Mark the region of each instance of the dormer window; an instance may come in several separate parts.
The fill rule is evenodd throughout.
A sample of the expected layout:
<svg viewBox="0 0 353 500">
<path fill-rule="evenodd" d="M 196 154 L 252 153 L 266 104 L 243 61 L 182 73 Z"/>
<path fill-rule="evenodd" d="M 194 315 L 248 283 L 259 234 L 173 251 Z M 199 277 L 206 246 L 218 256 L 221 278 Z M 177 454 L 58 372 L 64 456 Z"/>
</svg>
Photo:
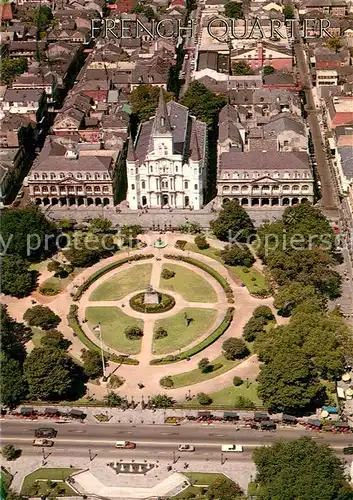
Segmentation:
<svg viewBox="0 0 353 500">
<path fill-rule="evenodd" d="M 61 179 L 64 179 L 65 177 L 64 173 L 61 172 L 59 175 L 60 180 Z"/>
<path fill-rule="evenodd" d="M 56 178 L 56 175 L 53 173 L 50 174 L 50 179 L 53 180 Z"/>
</svg>

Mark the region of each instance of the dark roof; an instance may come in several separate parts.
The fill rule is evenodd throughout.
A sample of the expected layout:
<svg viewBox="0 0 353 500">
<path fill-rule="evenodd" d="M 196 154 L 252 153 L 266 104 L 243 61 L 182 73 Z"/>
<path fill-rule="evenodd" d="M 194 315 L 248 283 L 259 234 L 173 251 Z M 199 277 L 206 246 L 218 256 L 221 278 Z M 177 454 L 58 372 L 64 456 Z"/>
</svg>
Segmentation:
<svg viewBox="0 0 353 500">
<path fill-rule="evenodd" d="M 279 114 L 267 123 L 262 126 L 266 132 L 275 132 L 276 134 L 287 131 L 287 130 L 291 130 L 301 135 L 305 136 L 305 127 L 304 123 L 299 120 L 292 117 L 292 115 L 284 114 Z"/>
<path fill-rule="evenodd" d="M 249 170 L 287 170 L 297 170 L 309 169 L 309 164 L 307 152 L 289 152 L 267 151 L 254 151 L 246 152 L 230 151 L 230 152 L 221 153 L 219 169 Z"/>
<path fill-rule="evenodd" d="M 9 102 L 34 102 L 39 101 L 43 93 L 43 90 L 35 89 L 7 89 L 4 96 L 4 101 Z"/>
<path fill-rule="evenodd" d="M 204 69 L 211 69 L 217 71 L 218 67 L 218 53 L 216 52 L 200 52 L 198 58 L 198 64 L 197 68 L 199 72 L 200 71 Z"/>
<path fill-rule="evenodd" d="M 242 143 L 242 141 L 238 126 L 239 119 L 238 116 L 238 112 L 230 105 L 228 104 L 221 109 L 219 116 L 219 142 L 222 143 L 227 139 L 237 142 Z"/>
<path fill-rule="evenodd" d="M 341 159 L 341 163 L 342 169 L 346 178 L 349 180 L 353 179 L 353 150 L 352 146 L 347 146 L 349 147 L 339 147 L 338 150 Z"/>
</svg>

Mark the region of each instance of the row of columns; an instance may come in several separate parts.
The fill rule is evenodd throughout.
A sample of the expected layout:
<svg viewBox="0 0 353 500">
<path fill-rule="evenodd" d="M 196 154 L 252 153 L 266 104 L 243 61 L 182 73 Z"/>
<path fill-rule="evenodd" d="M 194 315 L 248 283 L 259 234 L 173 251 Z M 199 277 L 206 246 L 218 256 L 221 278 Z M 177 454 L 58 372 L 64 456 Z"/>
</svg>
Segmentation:
<svg viewBox="0 0 353 500">
<path fill-rule="evenodd" d="M 247 198 L 223 197 L 222 202 L 223 203 L 232 199 L 237 200 L 241 206 L 247 206 L 288 206 L 306 202 L 309 201 L 314 201 L 307 198 L 292 197 L 276 198 Z"/>
<path fill-rule="evenodd" d="M 58 198 L 54 197 L 47 197 L 41 198 L 37 197 L 35 200 L 36 205 L 42 205 L 46 206 L 50 205 L 67 206 L 88 206 L 113 205 L 114 201 L 112 197 L 97 197 L 93 198 L 89 197 L 88 198 L 78 197 L 62 197 Z"/>
</svg>

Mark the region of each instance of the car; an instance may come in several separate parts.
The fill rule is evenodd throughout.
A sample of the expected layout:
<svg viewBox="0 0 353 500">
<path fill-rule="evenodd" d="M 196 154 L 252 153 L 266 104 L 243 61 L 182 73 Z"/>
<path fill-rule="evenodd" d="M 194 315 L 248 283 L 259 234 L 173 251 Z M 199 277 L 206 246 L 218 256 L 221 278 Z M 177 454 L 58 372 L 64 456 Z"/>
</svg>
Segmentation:
<svg viewBox="0 0 353 500">
<path fill-rule="evenodd" d="M 51 447 L 54 445 L 54 441 L 45 439 L 36 439 L 32 441 L 32 446 L 45 447 Z"/>
<path fill-rule="evenodd" d="M 36 438 L 55 438 L 57 434 L 57 431 L 53 428 L 39 428 L 35 430 L 34 434 Z"/>
<path fill-rule="evenodd" d="M 352 455 L 353 453 L 353 446 L 351 446 L 343 448 L 343 454 L 346 455 Z"/>
<path fill-rule="evenodd" d="M 187 444 L 180 444 L 178 448 L 178 451 L 181 452 L 191 452 L 195 451 L 195 446 Z"/>
<path fill-rule="evenodd" d="M 243 446 L 241 445 L 231 444 L 221 445 L 221 451 L 224 452 L 243 452 Z"/>
<path fill-rule="evenodd" d="M 115 447 L 121 449 L 132 449 L 136 448 L 136 443 L 128 441 L 118 441 L 115 443 Z"/>
</svg>

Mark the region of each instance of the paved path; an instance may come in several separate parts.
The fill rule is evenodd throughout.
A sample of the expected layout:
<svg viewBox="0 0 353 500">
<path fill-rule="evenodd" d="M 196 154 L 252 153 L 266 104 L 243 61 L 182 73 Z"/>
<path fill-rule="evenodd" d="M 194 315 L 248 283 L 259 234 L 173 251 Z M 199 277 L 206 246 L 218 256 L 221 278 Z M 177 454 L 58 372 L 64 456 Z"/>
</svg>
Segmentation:
<svg viewBox="0 0 353 500">
<path fill-rule="evenodd" d="M 243 328 L 257 305 L 269 305 L 273 310 L 273 298 L 262 299 L 251 297 L 246 289 L 230 279 L 227 269 L 219 262 L 202 254 L 177 250 L 174 246 L 177 239 L 184 239 L 192 243 L 194 236 L 169 233 L 162 236 L 168 245 L 164 250 L 154 249 L 153 242 L 160 236 L 153 233 L 147 233 L 141 238 L 147 243 L 147 247 L 136 251 L 140 254 L 155 254 L 153 259 L 124 265 L 106 274 L 95 282 L 83 295 L 79 303 L 78 317 L 87 336 L 98 344 L 96 336 L 83 321 L 85 316 L 85 310 L 88 305 L 113 306 L 121 307 L 124 302 L 123 313 L 144 319 L 144 334 L 138 366 L 109 364 L 108 373 L 115 373 L 123 377 L 126 381 L 122 387 L 117 390 L 118 393 L 140 400 L 142 395 L 146 400 L 148 395 L 164 392 L 159 385 L 159 380 L 166 375 L 173 375 L 196 369 L 199 361 L 204 357 L 209 358 L 211 362 L 220 355 L 222 342 L 229 337 L 241 337 Z M 152 262 L 151 285 L 159 289 L 160 272 L 164 263 L 172 263 L 179 264 L 191 269 L 209 282 L 217 293 L 217 303 L 194 303 L 187 301 L 179 295 L 169 291 L 166 292 L 175 296 L 177 304 L 171 311 L 152 315 L 133 312 L 128 303 L 129 295 L 118 301 L 88 301 L 92 291 L 108 279 L 132 265 L 137 265 Z M 222 288 L 217 281 L 204 271 L 187 263 L 165 259 L 163 254 L 187 255 L 207 264 L 228 280 L 234 295 L 234 318 L 229 328 L 221 338 L 188 361 L 183 361 L 168 365 L 152 366 L 148 363 L 154 356 L 151 349 L 155 319 L 174 315 L 185 307 L 212 308 L 217 309 L 217 318 L 213 326 L 198 339 L 193 341 L 191 347 L 207 336 L 222 319 L 226 310 L 229 306 Z M 93 273 L 111 263 L 128 256 L 126 252 L 121 252 L 116 255 L 103 260 L 88 269 L 83 270 L 63 292 L 56 296 L 50 298 L 49 307 L 62 318 L 59 328 L 72 343 L 69 353 L 75 358 L 80 359 L 83 345 L 73 333 L 67 322 L 67 315 L 72 301 L 69 295 Z M 237 375 L 255 381 L 259 371 L 257 356 L 252 356 L 239 365 L 223 375 L 193 385 L 192 390 L 195 394 L 199 392 L 212 392 L 231 385 L 233 377 Z M 22 320 L 24 311 L 32 305 L 31 301 L 35 298 L 38 303 L 47 304 L 47 298 L 37 293 L 23 299 L 6 298 L 10 314 L 18 320 Z M 98 399 L 102 398 L 106 392 L 106 383 L 99 386 L 89 384 L 89 390 Z M 167 392 L 177 399 L 184 399 L 186 387 L 178 389 L 172 389 Z M 224 243 L 209 239 L 211 246 L 223 247 Z M 110 346 L 103 346 L 109 353 L 114 351 Z M 141 391 L 137 385 L 141 382 L 146 386 Z M 280 324 L 288 320 L 277 318 Z"/>
</svg>

